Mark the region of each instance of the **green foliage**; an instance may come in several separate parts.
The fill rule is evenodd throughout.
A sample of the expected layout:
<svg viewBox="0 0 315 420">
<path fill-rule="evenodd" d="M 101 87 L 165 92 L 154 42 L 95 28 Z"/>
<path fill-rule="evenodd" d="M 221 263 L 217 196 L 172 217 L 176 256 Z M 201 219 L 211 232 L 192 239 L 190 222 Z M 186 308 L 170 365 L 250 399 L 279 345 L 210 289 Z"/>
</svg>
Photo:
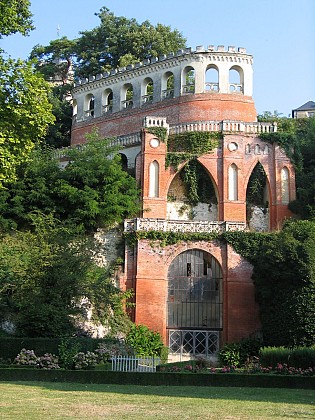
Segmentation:
<svg viewBox="0 0 315 420">
<path fill-rule="evenodd" d="M 94 314 L 94 319 L 104 325 L 116 327 L 116 331 L 122 329 L 127 318 L 123 311 L 124 296 L 117 288 L 112 285 L 111 274 L 104 268 L 97 267 L 93 257 L 97 251 L 95 244 L 89 237 L 77 234 L 61 225 L 50 217 L 37 216 L 34 220 L 34 231 L 18 231 L 2 236 L 0 243 L 0 321 L 12 321 L 16 328 L 16 335 L 32 337 L 58 337 L 82 332 L 78 321 L 85 318 L 86 309 L 91 305 L 97 307 Z"/>
<path fill-rule="evenodd" d="M 58 347 L 59 359 L 60 366 L 66 369 L 73 369 L 74 367 L 74 359 L 75 355 L 79 352 L 80 348 L 78 341 L 71 339 L 62 339 L 61 342 Z"/>
<path fill-rule="evenodd" d="M 206 132 L 192 131 L 169 136 L 167 143 L 166 167 L 171 166 L 176 169 L 184 162 L 186 163 L 181 173 L 181 178 L 185 185 L 187 198 L 190 204 L 194 205 L 200 202 L 216 202 L 216 198 L 214 190 L 209 189 L 209 177 L 197 160 L 198 157 L 207 153 L 212 153 L 214 148 L 218 146 L 219 141 L 222 137 L 221 133 Z"/>
<path fill-rule="evenodd" d="M 238 367 L 240 364 L 240 349 L 238 344 L 236 343 L 232 343 L 230 344 L 226 344 L 219 352 L 219 358 L 220 364 L 221 366 Z"/>
<path fill-rule="evenodd" d="M 126 343 L 131 346 L 134 350 L 137 356 L 160 356 L 163 346 L 160 334 L 156 332 L 152 331 L 147 327 L 143 325 L 132 325 L 126 337 Z"/>
<path fill-rule="evenodd" d="M 87 75 L 101 73 L 109 69 L 141 61 L 152 56 L 157 57 L 162 54 L 167 54 L 178 50 L 185 47 L 185 40 L 178 30 L 173 30 L 168 26 L 160 24 L 154 26 L 148 21 L 139 24 L 135 19 L 129 19 L 123 16 L 119 17 L 115 16 L 108 8 L 104 7 L 95 15 L 99 17 L 101 22 L 99 26 L 89 31 L 81 32 L 81 36 L 77 39 L 76 52 L 77 65 L 76 72 L 77 76 L 82 77 L 87 77 Z"/>
<path fill-rule="evenodd" d="M 313 368 L 315 367 L 315 346 L 309 347 L 305 347 L 287 348 L 282 346 L 278 347 L 273 347 L 264 347 L 260 349 L 260 362 L 262 366 L 275 368 L 279 363 L 298 368 L 306 369 L 310 367 Z"/>
<path fill-rule="evenodd" d="M 162 141 L 165 142 L 167 141 L 167 129 L 163 127 L 150 127 L 146 128 L 146 130 L 147 132 L 153 134 Z"/>
<path fill-rule="evenodd" d="M 291 160 L 295 167 L 296 173 L 297 199 L 290 204 L 290 209 L 304 219 L 313 219 L 315 216 L 315 167 L 314 163 L 315 149 L 315 117 L 310 118 L 297 119 L 279 118 L 271 118 L 272 121 L 276 121 L 278 125 L 278 131 L 274 133 L 264 133 L 259 136 L 262 140 L 270 142 L 271 144 L 276 143 L 285 150 L 286 154 Z M 270 121 L 270 118 L 266 120 Z"/>
<path fill-rule="evenodd" d="M 214 132 L 207 132 L 193 131 L 178 134 L 170 135 L 167 142 L 168 150 L 166 158 L 166 167 L 172 166 L 176 169 L 180 163 L 184 162 L 191 159 L 194 159 L 206 153 L 212 153 L 214 149 L 218 146 L 219 140 L 222 139 L 222 133 Z"/>
<path fill-rule="evenodd" d="M 266 184 L 266 174 L 262 165 L 258 163 L 253 170 L 248 183 L 246 195 L 248 203 L 256 205 L 264 205 L 264 191 Z"/>
<path fill-rule="evenodd" d="M 106 228 L 122 222 L 125 218 L 135 216 L 139 209 L 138 191 L 135 179 L 122 169 L 119 156 L 114 148 L 108 145 L 109 139 L 100 139 L 97 133 L 92 133 L 87 144 L 80 149 L 74 148 L 68 149 L 68 158 L 70 162 L 65 169 L 60 168 L 53 154 L 49 149 L 35 150 L 32 155 L 32 159 L 18 168 L 18 179 L 14 182 L 4 184 L 7 190 L 0 191 L 0 208 L 1 212 L 0 223 L 4 228 L 29 226 L 30 214 L 35 211 L 39 211 L 45 214 L 54 214 L 55 218 L 72 226 L 82 226 L 85 231 L 91 231 L 100 227 Z"/>
<path fill-rule="evenodd" d="M 198 241 L 204 241 L 208 242 L 215 239 L 217 239 L 221 236 L 219 234 L 214 232 L 208 233 L 193 233 L 173 232 L 155 231 L 152 230 L 148 231 L 139 231 L 129 232 L 125 233 L 125 239 L 129 245 L 133 245 L 139 240 L 146 239 L 151 241 L 153 247 L 155 242 L 157 242 L 157 245 L 163 247 L 181 242 Z"/>
<path fill-rule="evenodd" d="M 32 50 L 29 58 L 37 60 L 36 68 L 44 75 L 45 80 L 57 82 L 63 85 L 67 84 L 70 78 L 74 76 L 69 73 L 73 70 L 73 64 L 75 53 L 76 40 L 69 40 L 66 36 L 58 39 L 51 41 L 48 46 L 36 45 Z"/>
<path fill-rule="evenodd" d="M 30 7 L 30 0 L 0 0 L 0 40 L 3 36 L 7 36 L 11 34 L 20 33 L 23 35 L 28 35 L 29 32 L 34 29 L 32 22 L 32 15 L 29 9 Z"/>
<path fill-rule="evenodd" d="M 315 280 L 314 276 L 315 270 L 315 223 L 310 221 L 297 221 L 286 224 L 281 232 L 267 234 L 239 232 L 227 232 L 222 236 L 234 247 L 235 251 L 251 262 L 254 266 L 253 279 L 255 283 L 256 297 L 260 306 L 260 311 L 264 344 L 269 345 L 283 346 L 312 345 L 315 341 L 315 326 L 314 322 L 315 304 Z"/>
<path fill-rule="evenodd" d="M 45 136 L 48 125 L 53 123 L 52 107 L 48 99 L 49 87 L 41 75 L 35 72 L 32 62 L 15 61 L 11 59 L 5 60 L 0 57 L 0 189 L 6 181 L 10 181 L 16 179 L 16 167 L 27 160 L 36 143 Z"/>
</svg>

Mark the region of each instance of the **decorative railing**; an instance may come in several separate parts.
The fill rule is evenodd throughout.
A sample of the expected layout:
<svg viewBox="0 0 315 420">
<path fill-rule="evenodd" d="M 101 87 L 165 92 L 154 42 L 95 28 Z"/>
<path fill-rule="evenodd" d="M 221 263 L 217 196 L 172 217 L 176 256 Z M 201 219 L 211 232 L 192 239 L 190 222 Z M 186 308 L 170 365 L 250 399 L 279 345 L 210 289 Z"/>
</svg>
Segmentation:
<svg viewBox="0 0 315 420">
<path fill-rule="evenodd" d="M 160 364 L 160 358 L 156 357 L 148 357 L 126 356 L 116 356 L 111 359 L 112 371 L 129 372 L 156 372 L 156 366 Z"/>
<path fill-rule="evenodd" d="M 188 131 L 203 131 L 226 132 L 238 132 L 250 134 L 263 133 L 269 133 L 277 131 L 277 123 L 257 122 L 251 122 L 233 121 L 225 120 L 223 121 L 199 121 L 188 123 L 184 123 L 170 126 L 170 134 L 177 134 Z"/>
<path fill-rule="evenodd" d="M 110 140 L 109 145 L 111 147 L 117 146 L 122 147 L 129 147 L 136 146 L 141 144 L 141 141 L 140 132 L 136 132 L 138 133 L 133 133 L 128 135 L 122 136 L 117 137 Z M 69 150 L 73 147 L 78 148 L 76 149 L 84 148 L 84 144 L 80 144 L 69 147 L 66 147 L 54 150 L 54 157 L 57 159 L 67 158 L 68 154 L 68 150 Z"/>
<path fill-rule="evenodd" d="M 165 99 L 170 99 L 174 98 L 174 89 L 167 89 L 162 91 L 162 100 Z"/>
<path fill-rule="evenodd" d="M 219 92 L 219 83 L 210 82 L 206 82 L 205 85 L 205 92 L 211 91 L 215 92 Z"/>
<path fill-rule="evenodd" d="M 138 231 L 156 231 L 171 232 L 194 233 L 208 233 L 212 232 L 217 233 L 223 233 L 227 231 L 244 231 L 246 228 L 246 224 L 242 222 L 232 222 L 226 221 L 222 222 L 218 221 L 191 221 L 171 220 L 147 218 L 137 218 L 135 219 L 131 219 L 125 220 L 124 227 L 125 232 Z"/>
<path fill-rule="evenodd" d="M 195 84 L 186 84 L 188 85 L 183 85 L 182 90 L 183 94 L 191 94 L 195 93 Z"/>
</svg>

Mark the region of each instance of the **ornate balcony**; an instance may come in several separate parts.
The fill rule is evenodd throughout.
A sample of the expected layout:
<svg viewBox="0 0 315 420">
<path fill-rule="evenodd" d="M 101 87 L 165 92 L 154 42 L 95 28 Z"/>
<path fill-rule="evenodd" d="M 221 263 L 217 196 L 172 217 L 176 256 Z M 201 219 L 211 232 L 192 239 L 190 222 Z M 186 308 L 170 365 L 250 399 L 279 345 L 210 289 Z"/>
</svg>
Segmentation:
<svg viewBox="0 0 315 420">
<path fill-rule="evenodd" d="M 141 231 L 158 231 L 171 232 L 194 233 L 211 233 L 209 232 L 223 233 L 227 231 L 244 231 L 246 228 L 246 224 L 242 222 L 232 222 L 224 221 L 226 222 L 200 221 L 187 221 L 171 220 L 147 218 L 138 218 L 132 219 L 125 220 L 124 227 L 124 232 Z"/>
</svg>

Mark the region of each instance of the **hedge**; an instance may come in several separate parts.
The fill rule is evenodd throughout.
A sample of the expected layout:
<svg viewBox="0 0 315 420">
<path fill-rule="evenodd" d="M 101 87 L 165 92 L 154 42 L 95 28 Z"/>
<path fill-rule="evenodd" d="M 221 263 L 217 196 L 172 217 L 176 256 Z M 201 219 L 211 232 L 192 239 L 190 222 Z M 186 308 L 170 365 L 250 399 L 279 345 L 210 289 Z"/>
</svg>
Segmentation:
<svg viewBox="0 0 315 420">
<path fill-rule="evenodd" d="M 14 360 L 14 358 L 18 355 L 22 348 L 29 350 L 33 350 L 37 356 L 41 356 L 46 353 L 59 354 L 58 347 L 62 340 L 62 338 L 32 338 L 0 337 L 0 358 L 7 360 L 8 359 Z M 66 338 L 66 340 L 70 340 L 75 342 L 79 344 L 79 351 L 87 352 L 88 351 L 94 351 L 98 347 L 98 343 L 103 342 L 108 340 L 104 339 L 79 338 Z"/>
<path fill-rule="evenodd" d="M 315 346 L 310 347 L 299 347 L 291 349 L 283 347 L 264 347 L 260 349 L 260 354 L 259 359 L 262 366 L 267 367 L 276 367 L 278 363 L 285 364 L 292 367 L 306 369 L 310 367 L 315 369 Z"/>
<path fill-rule="evenodd" d="M 26 369 L 12 368 L 0 369 L 0 381 L 31 381 L 54 382 L 90 383 L 99 384 L 118 384 L 150 386 L 200 386 L 245 387 L 278 388 L 282 388 L 315 389 L 315 377 L 289 376 L 277 375 L 215 374 L 156 373 L 96 371 L 83 370 L 79 371 Z"/>
</svg>

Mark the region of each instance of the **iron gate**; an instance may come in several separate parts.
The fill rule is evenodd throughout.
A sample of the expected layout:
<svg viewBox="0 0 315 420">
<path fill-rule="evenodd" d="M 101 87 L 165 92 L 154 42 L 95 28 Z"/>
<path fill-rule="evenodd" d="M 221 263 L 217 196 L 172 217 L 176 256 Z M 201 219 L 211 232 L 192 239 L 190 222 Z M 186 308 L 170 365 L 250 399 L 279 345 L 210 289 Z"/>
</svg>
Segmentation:
<svg viewBox="0 0 315 420">
<path fill-rule="evenodd" d="M 169 330 L 169 343 L 171 352 L 177 353 L 179 350 L 185 353 L 196 354 L 211 354 L 217 350 L 218 346 L 218 331 L 222 329 L 222 309 L 223 305 L 222 292 L 222 270 L 220 265 L 216 259 L 210 254 L 204 251 L 196 249 L 192 249 L 179 254 L 170 265 L 168 275 L 168 290 L 167 311 L 168 315 L 167 326 Z"/>
<path fill-rule="evenodd" d="M 180 355 L 202 355 L 207 356 L 211 355 L 216 354 L 219 349 L 219 331 L 177 330 L 169 330 L 169 343 L 170 353 Z"/>
</svg>

